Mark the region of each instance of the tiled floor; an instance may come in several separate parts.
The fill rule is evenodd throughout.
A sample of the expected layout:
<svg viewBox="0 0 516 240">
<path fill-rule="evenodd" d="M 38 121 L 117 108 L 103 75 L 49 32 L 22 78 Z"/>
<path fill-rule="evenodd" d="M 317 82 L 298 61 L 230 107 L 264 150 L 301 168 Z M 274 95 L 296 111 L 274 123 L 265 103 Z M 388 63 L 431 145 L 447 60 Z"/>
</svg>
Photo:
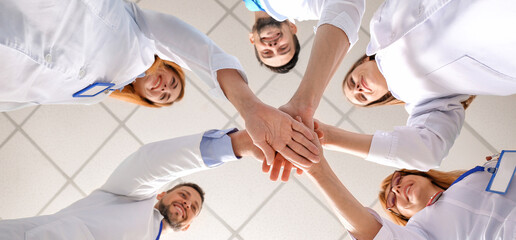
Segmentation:
<svg viewBox="0 0 516 240">
<path fill-rule="evenodd" d="M 91 106 L 41 106 L 0 114 L 0 219 L 18 218 L 52 213 L 85 196 L 103 183 L 112 171 L 125 157 L 144 143 L 203 131 L 212 128 L 243 127 L 243 122 L 230 103 L 209 97 L 203 83 L 189 73 L 184 101 L 170 108 L 160 109 L 147 109 L 109 99 L 100 104 Z M 207 201 L 203 213 L 187 232 L 170 235 L 168 239 L 258 239 L 320 239 L 329 240 L 348 239 L 347 234 L 325 203 L 324 198 L 305 176 L 296 177 L 287 183 L 270 182 L 261 172 L 259 163 L 251 159 L 243 159 L 216 169 L 189 176 L 185 180 L 197 182 L 207 190 Z M 238 57 L 247 71 L 251 88 L 263 101 L 276 107 L 284 104 L 295 90 L 307 65 L 315 22 L 298 22 L 299 37 L 303 47 L 298 65 L 293 72 L 285 75 L 275 75 L 258 66 L 247 38 L 253 15 L 246 10 L 241 0 L 140 0 L 139 6 L 175 15 L 204 32 L 226 51 Z M 503 149 L 514 149 L 516 142 L 516 96 L 506 97 L 478 97 L 467 112 L 466 123 L 459 138 L 441 167 L 444 169 L 468 168 L 483 161 L 483 157 Z M 340 89 L 341 80 L 352 62 L 363 54 L 368 41 L 368 21 L 381 0 L 367 1 L 367 10 L 360 34 L 360 40 L 346 58 L 327 89 L 315 117 L 324 122 L 363 133 L 372 133 L 377 129 L 388 130 L 405 123 L 407 115 L 402 107 L 389 107 L 377 109 L 356 109 L 344 99 Z M 326 155 L 340 178 L 363 205 L 377 208 L 376 194 L 379 182 L 394 169 L 377 165 L 337 152 L 326 151 Z"/>
</svg>

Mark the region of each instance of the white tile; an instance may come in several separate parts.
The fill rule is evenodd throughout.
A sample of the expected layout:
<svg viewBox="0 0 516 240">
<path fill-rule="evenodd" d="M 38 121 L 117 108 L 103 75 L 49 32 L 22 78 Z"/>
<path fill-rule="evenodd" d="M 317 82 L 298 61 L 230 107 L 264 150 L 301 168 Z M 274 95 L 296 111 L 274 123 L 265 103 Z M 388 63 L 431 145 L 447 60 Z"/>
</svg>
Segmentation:
<svg viewBox="0 0 516 240">
<path fill-rule="evenodd" d="M 7 112 L 7 113 L 17 124 L 21 124 L 37 107 L 38 106 L 30 106 L 32 107 L 23 108 L 18 110 Z"/>
<path fill-rule="evenodd" d="M 206 200 L 215 213 L 223 219 L 234 229 L 238 229 L 252 214 L 278 185 L 278 183 L 269 181 L 268 177 L 261 172 L 261 163 L 251 158 L 244 158 L 236 162 L 227 163 L 221 167 L 209 170 L 185 177 L 184 180 L 194 182 L 200 185 L 206 191 Z"/>
<path fill-rule="evenodd" d="M 398 105 L 394 106 L 387 106 L 367 108 L 360 107 L 356 107 L 353 112 L 349 116 L 350 120 L 360 127 L 362 131 L 367 134 L 373 134 L 377 130 L 381 130 L 386 131 L 393 130 L 395 126 L 405 126 L 408 115 L 402 105 Z"/>
<path fill-rule="evenodd" d="M 224 240 L 228 239 L 231 235 L 231 233 L 217 218 L 212 215 L 210 211 L 203 209 L 199 216 L 193 221 L 190 227 L 186 231 L 178 232 L 172 232 L 163 236 L 162 240 L 173 240 L 177 239 L 188 240 L 197 240 L 201 239 L 220 240 Z"/>
<path fill-rule="evenodd" d="M 474 137 L 468 129 L 462 128 L 461 133 L 450 150 L 449 154 L 442 162 L 441 167 L 438 169 L 447 171 L 463 169 L 468 170 L 475 166 L 485 164 L 485 156 L 489 156 L 493 154 L 490 150 L 483 145 L 479 140 Z"/>
<path fill-rule="evenodd" d="M 59 211 L 77 201 L 85 197 L 75 188 L 69 184 L 65 187 L 65 188 L 50 204 L 41 214 L 42 215 L 46 215 L 53 214 Z"/>
<path fill-rule="evenodd" d="M 232 7 L 236 4 L 238 3 L 239 4 L 244 5 L 242 0 L 217 0 L 226 6 L 227 8 L 231 8 Z"/>
<path fill-rule="evenodd" d="M 28 217 L 36 215 L 41 209 L 54 195 L 64 184 L 66 180 L 40 153 L 25 137 L 18 132 L 0 150 L 0 188 L 2 192 L 0 195 L 0 216 L 5 219 Z"/>
<path fill-rule="evenodd" d="M 138 105 L 118 100 L 111 98 L 107 98 L 100 104 L 104 104 L 119 120 L 125 120 L 132 111 L 140 105 Z"/>
<path fill-rule="evenodd" d="M 343 234 L 344 228 L 332 214 L 326 211 L 301 188 L 296 184 L 288 183 L 278 192 L 267 203 L 246 226 L 241 232 L 241 236 L 246 240 L 259 239 L 282 239 L 286 240 L 291 239 L 295 240 L 304 239 L 336 239 Z"/>
<path fill-rule="evenodd" d="M 291 98 L 297 89 L 299 85 L 301 80 L 299 76 L 292 72 L 280 75 L 279 75 L 271 81 L 263 91 L 259 93 L 258 97 L 265 103 L 271 106 L 275 107 L 279 107 L 287 103 Z"/>
<path fill-rule="evenodd" d="M 60 105 L 58 106 L 42 106 L 37 111 L 25 124 L 23 128 L 27 133 L 54 161 L 64 172 L 70 176 L 94 153 L 111 133 L 118 124 L 100 105 Z"/>
<path fill-rule="evenodd" d="M 74 179 L 75 182 L 86 194 L 90 194 L 93 190 L 97 189 L 104 184 L 107 179 L 123 160 L 138 149 L 140 145 L 126 130 L 120 129 L 101 149 L 95 156 L 82 170 Z"/>
<path fill-rule="evenodd" d="M 516 118 L 516 95 L 504 97 L 488 96 L 478 96 L 466 111 L 466 122 L 470 124 L 487 142 L 499 151 L 506 149 L 516 149 L 516 125 L 514 121 Z"/>
<path fill-rule="evenodd" d="M 183 1 L 157 0 L 141 0 L 138 4 L 141 8 L 153 10 L 175 16 L 205 33 L 210 30 L 221 17 L 225 14 L 225 10 L 218 4 L 214 1 L 195 0 Z"/>
<path fill-rule="evenodd" d="M 14 124 L 5 116 L 6 115 L 0 114 L 0 127 L 1 125 L 0 132 L 0 144 L 1 144 L 7 139 L 9 135 L 11 135 L 16 128 Z"/>
<path fill-rule="evenodd" d="M 332 106 L 327 100 L 323 98 L 320 103 L 314 115 L 314 118 L 328 124 L 333 125 L 337 124 L 340 119 L 341 119 L 343 115 L 339 112 L 337 112 L 341 109 L 337 110 L 335 109 L 335 105 Z"/>
<path fill-rule="evenodd" d="M 143 108 L 139 108 L 131 118 L 125 123 L 135 134 L 139 139 L 145 143 L 202 132 L 209 129 L 217 129 L 221 128 L 226 124 L 228 120 L 219 110 L 214 107 L 210 101 L 200 94 L 200 92 L 191 87 L 185 89 L 185 97 L 179 102 L 170 107 L 158 109 Z"/>
</svg>

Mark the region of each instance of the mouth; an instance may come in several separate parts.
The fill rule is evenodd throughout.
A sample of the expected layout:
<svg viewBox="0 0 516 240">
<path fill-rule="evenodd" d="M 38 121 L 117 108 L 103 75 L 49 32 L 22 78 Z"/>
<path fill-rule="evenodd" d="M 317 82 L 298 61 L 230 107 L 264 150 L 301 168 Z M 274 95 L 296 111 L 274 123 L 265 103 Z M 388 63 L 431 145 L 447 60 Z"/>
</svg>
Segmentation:
<svg viewBox="0 0 516 240">
<path fill-rule="evenodd" d="M 174 204 L 174 206 L 183 219 L 185 218 L 185 211 L 181 204 Z"/>
<path fill-rule="evenodd" d="M 265 35 L 264 37 L 260 36 L 260 40 L 263 42 L 271 42 L 276 41 L 282 36 L 281 32 L 274 32 L 270 31 L 263 35 Z"/>
<path fill-rule="evenodd" d="M 162 81 L 161 75 L 160 77 L 159 75 L 155 81 L 154 85 L 152 86 L 151 90 L 153 90 L 157 88 L 161 85 Z"/>
</svg>

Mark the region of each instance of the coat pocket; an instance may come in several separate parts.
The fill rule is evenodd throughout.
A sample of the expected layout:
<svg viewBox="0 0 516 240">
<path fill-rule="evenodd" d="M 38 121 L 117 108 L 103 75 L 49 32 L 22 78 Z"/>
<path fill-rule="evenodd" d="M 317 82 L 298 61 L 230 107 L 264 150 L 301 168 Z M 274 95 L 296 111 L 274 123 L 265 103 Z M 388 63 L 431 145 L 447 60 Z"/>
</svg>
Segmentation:
<svg viewBox="0 0 516 240">
<path fill-rule="evenodd" d="M 94 240 L 94 238 L 85 224 L 79 219 L 75 217 L 66 217 L 37 227 L 30 230 L 26 232 L 25 236 L 25 240 L 68 240 L 72 239 L 77 240 Z"/>
</svg>

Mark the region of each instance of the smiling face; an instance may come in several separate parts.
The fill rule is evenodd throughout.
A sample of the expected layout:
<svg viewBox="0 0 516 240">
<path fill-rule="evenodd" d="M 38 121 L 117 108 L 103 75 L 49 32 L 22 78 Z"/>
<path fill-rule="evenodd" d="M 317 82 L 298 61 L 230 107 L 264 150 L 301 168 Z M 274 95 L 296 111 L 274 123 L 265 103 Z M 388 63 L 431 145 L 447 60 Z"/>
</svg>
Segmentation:
<svg viewBox="0 0 516 240">
<path fill-rule="evenodd" d="M 158 202 L 155 207 L 158 209 L 163 216 L 166 223 L 175 231 L 186 230 L 195 217 L 199 214 L 202 206 L 202 198 L 198 191 L 191 187 L 187 186 L 182 186 L 166 193 L 163 192 L 157 196 Z"/>
<path fill-rule="evenodd" d="M 170 66 L 163 64 L 154 71 L 141 78 L 137 78 L 133 83 L 134 88 L 136 93 L 142 97 L 152 102 L 157 103 L 169 103 L 173 102 L 177 99 L 180 94 L 183 87 L 180 80 L 179 76 L 172 70 Z"/>
<path fill-rule="evenodd" d="M 261 18 L 257 19 L 252 31 L 249 35 L 250 42 L 255 46 L 258 57 L 264 64 L 274 67 L 282 66 L 288 63 L 294 56 L 296 49 L 294 41 L 294 36 L 297 32 L 297 27 L 288 21 L 279 22 L 270 17 L 266 18 Z"/>
<path fill-rule="evenodd" d="M 385 197 L 387 200 L 387 207 L 389 207 L 392 212 L 399 214 L 407 218 L 411 217 L 425 207 L 430 199 L 438 192 L 443 190 L 432 183 L 430 179 L 422 176 L 409 174 L 410 175 L 405 175 L 401 174 L 398 179 L 395 172 L 392 182 L 392 189 L 390 184 L 385 188 L 391 190 L 385 192 Z M 391 207 L 388 205 L 394 205 Z"/>
<path fill-rule="evenodd" d="M 379 70 L 375 60 L 370 60 L 367 57 L 363 62 L 356 67 L 347 77 L 344 81 L 343 88 L 344 93 L 351 102 L 355 104 L 364 106 L 379 99 L 389 92 L 386 80 Z"/>
</svg>

